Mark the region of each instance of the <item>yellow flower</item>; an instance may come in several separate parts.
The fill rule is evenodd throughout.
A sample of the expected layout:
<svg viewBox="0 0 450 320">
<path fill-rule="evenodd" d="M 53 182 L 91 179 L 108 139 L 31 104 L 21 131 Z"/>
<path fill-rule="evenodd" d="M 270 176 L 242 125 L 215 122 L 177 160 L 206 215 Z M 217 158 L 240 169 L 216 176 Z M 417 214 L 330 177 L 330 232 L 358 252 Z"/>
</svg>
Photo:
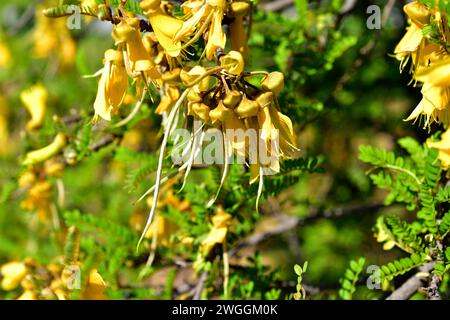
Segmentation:
<svg viewBox="0 0 450 320">
<path fill-rule="evenodd" d="M 95 109 L 94 121 L 100 117 L 105 120 L 111 120 L 111 113 L 116 112 L 122 103 L 126 95 L 128 84 L 128 78 L 123 59 L 123 54 L 119 51 L 110 49 L 105 52 L 104 66 L 102 74 L 98 84 L 98 89 L 96 99 L 94 103 L 94 111 Z"/>
<path fill-rule="evenodd" d="M 66 19 L 54 19 L 44 16 L 42 12 L 45 7 L 43 6 L 36 6 L 36 24 L 33 35 L 34 46 L 33 49 L 33 56 L 39 59 L 48 58 L 54 55 L 57 57 L 62 68 L 66 68 L 72 65 L 76 56 L 76 44 L 66 26 Z"/>
<path fill-rule="evenodd" d="M 0 42 L 0 68 L 3 68 L 8 66 L 11 60 L 11 55 L 9 49 L 6 45 L 6 44 Z"/>
<path fill-rule="evenodd" d="M 13 153 L 12 152 L 11 148 L 12 144 L 11 145 L 9 137 L 8 124 L 8 111 L 9 109 L 6 98 L 0 95 L 0 155 Z"/>
<path fill-rule="evenodd" d="M 57 154 L 65 147 L 66 143 L 66 136 L 62 133 L 58 133 L 52 142 L 52 143 L 40 149 L 29 152 L 22 163 L 22 165 L 32 165 L 37 163 L 42 162 L 51 158 Z"/>
<path fill-rule="evenodd" d="M 44 180 L 34 183 L 28 192 L 27 196 L 20 204 L 23 209 L 30 211 L 36 211 L 38 216 L 41 221 L 45 221 L 49 218 L 50 214 L 51 206 L 52 186 L 49 182 Z"/>
<path fill-rule="evenodd" d="M 34 290 L 30 289 L 26 290 L 16 299 L 19 300 L 37 300 L 37 296 Z"/>
<path fill-rule="evenodd" d="M 181 49 L 181 40 L 174 41 L 175 36 L 182 26 L 184 22 L 163 12 L 161 8 L 161 0 L 145 0 L 140 3 L 141 7 L 148 18 L 157 39 L 168 55 L 172 57 L 176 57 L 180 55 Z"/>
<path fill-rule="evenodd" d="M 420 117 L 420 116 L 424 116 L 425 120 L 424 126 L 428 126 L 434 121 L 442 122 L 446 124 L 450 124 L 450 108 L 449 110 L 450 102 L 450 87 L 445 87 L 435 86 L 429 83 L 425 83 L 421 90 L 423 97 L 421 101 L 406 120 L 407 121 L 414 120 Z"/>
<path fill-rule="evenodd" d="M 179 99 L 180 95 L 180 91 L 177 87 L 173 86 L 168 86 L 165 95 L 162 97 L 160 102 L 155 112 L 159 114 L 161 114 L 169 110 L 176 102 Z"/>
<path fill-rule="evenodd" d="M 1 285 L 2 289 L 8 291 L 13 290 L 18 287 L 18 286 L 22 280 L 29 272 L 24 262 L 10 262 L 1 266 L 0 271 L 0 275 L 1 273 L 2 277 Z"/>
<path fill-rule="evenodd" d="M 107 300 L 108 298 L 104 292 L 106 287 L 106 283 L 96 269 L 92 269 L 89 273 L 88 279 L 86 284 L 82 293 L 82 299 L 91 300 Z"/>
<path fill-rule="evenodd" d="M 124 57 L 125 65 L 131 77 L 139 77 L 143 72 L 152 79 L 156 79 L 161 76 L 153 64 L 152 59 L 149 53 L 145 48 L 140 32 L 140 23 L 138 18 L 129 18 L 121 21 L 113 30 L 112 35 L 116 44 L 120 47 L 125 47 Z"/>
<path fill-rule="evenodd" d="M 230 74 L 234 75 L 238 75 L 242 73 L 244 71 L 245 65 L 243 57 L 241 53 L 237 51 L 231 51 L 221 58 L 221 65 L 225 68 L 224 70 Z"/>
<path fill-rule="evenodd" d="M 211 60 L 217 48 L 224 49 L 226 44 L 226 36 L 222 29 L 222 22 L 224 14 L 227 8 L 227 2 L 224 0 L 206 0 L 205 2 L 195 0 L 191 1 L 187 1 L 183 3 L 183 7 L 186 13 L 192 16 L 184 22 L 182 27 L 175 36 L 174 40 L 178 41 L 192 35 L 197 29 L 197 34 L 192 38 L 195 39 L 199 37 L 199 32 L 206 32 L 208 29 L 208 37 L 205 49 L 207 59 Z"/>
<path fill-rule="evenodd" d="M 204 255 L 207 255 L 212 248 L 217 244 L 222 244 L 226 241 L 226 237 L 228 232 L 228 229 L 231 223 L 232 217 L 231 215 L 225 212 L 221 206 L 219 206 L 216 214 L 212 217 L 212 221 L 213 227 L 208 234 L 206 238 L 202 241 L 201 246 L 202 251 Z"/>
<path fill-rule="evenodd" d="M 41 126 L 45 120 L 46 104 L 48 93 L 46 89 L 43 85 L 39 84 L 32 87 L 22 92 L 20 95 L 21 100 L 30 114 L 31 118 L 26 125 L 28 130 L 32 130 L 37 128 Z"/>
<path fill-rule="evenodd" d="M 430 148 L 434 148 L 439 149 L 439 159 L 441 160 L 441 164 L 443 168 L 447 169 L 450 165 L 450 129 L 447 129 L 442 135 L 440 141 L 436 142 L 434 142 L 428 141 L 427 144 Z"/>
</svg>

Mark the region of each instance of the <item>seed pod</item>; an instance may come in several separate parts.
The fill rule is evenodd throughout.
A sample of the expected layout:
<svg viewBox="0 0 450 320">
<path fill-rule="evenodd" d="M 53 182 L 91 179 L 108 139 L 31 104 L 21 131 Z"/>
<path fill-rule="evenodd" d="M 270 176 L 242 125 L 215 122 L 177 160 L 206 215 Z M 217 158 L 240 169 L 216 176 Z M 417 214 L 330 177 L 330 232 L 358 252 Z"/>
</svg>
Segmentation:
<svg viewBox="0 0 450 320">
<path fill-rule="evenodd" d="M 177 84 L 180 80 L 180 75 L 181 69 L 179 68 L 175 68 L 175 69 L 168 71 L 164 72 L 162 75 L 162 79 L 163 81 L 168 83 Z"/>
<path fill-rule="evenodd" d="M 234 110 L 236 114 L 237 114 L 239 118 L 245 118 L 249 117 L 256 116 L 258 112 L 260 107 L 258 103 L 256 101 L 248 99 L 245 95 L 238 107 Z"/>
<path fill-rule="evenodd" d="M 205 122 L 207 122 L 209 121 L 209 117 L 210 109 L 206 104 L 202 103 L 193 103 L 191 107 L 192 108 L 192 112 Z"/>
<path fill-rule="evenodd" d="M 220 101 L 217 107 L 209 112 L 209 116 L 213 124 L 214 124 L 218 121 L 224 122 L 226 120 L 232 117 L 233 113 L 233 111 L 232 110 L 227 108 L 223 105 L 222 101 Z"/>
<path fill-rule="evenodd" d="M 274 92 L 272 93 L 277 94 L 283 89 L 284 85 L 284 77 L 283 73 L 276 71 L 269 73 L 269 74 L 264 80 L 262 83 L 262 87 L 264 90 Z"/>
<path fill-rule="evenodd" d="M 199 93 L 196 92 L 191 88 L 188 93 L 187 95 L 187 99 L 189 102 L 193 102 L 197 103 L 202 101 L 202 98 Z"/>
<path fill-rule="evenodd" d="M 234 109 L 241 101 L 242 99 L 242 95 L 239 91 L 235 90 L 230 90 L 232 91 L 228 92 L 223 100 L 223 104 L 228 108 Z"/>
<path fill-rule="evenodd" d="M 262 109 L 263 108 L 264 108 L 272 106 L 274 102 L 274 94 L 271 92 L 266 92 L 261 94 L 257 97 L 256 101 Z"/>
</svg>

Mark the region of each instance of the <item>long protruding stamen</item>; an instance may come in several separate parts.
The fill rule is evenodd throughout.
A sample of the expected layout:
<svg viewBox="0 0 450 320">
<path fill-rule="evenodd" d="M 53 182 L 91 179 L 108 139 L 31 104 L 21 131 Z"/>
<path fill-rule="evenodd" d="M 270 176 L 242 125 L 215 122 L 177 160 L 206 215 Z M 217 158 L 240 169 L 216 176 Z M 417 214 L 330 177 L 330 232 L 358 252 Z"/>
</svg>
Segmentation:
<svg viewBox="0 0 450 320">
<path fill-rule="evenodd" d="M 189 90 L 185 90 L 175 104 L 169 115 L 165 132 L 163 140 L 161 146 L 158 167 L 156 175 L 156 179 L 153 199 L 152 204 L 149 215 L 146 225 L 138 242 L 136 249 L 138 251 L 139 247 L 145 236 L 151 224 L 156 208 L 158 199 L 161 180 L 162 171 L 165 149 L 167 145 L 169 137 L 170 132 L 174 121 L 175 115 L 186 97 Z"/>
</svg>

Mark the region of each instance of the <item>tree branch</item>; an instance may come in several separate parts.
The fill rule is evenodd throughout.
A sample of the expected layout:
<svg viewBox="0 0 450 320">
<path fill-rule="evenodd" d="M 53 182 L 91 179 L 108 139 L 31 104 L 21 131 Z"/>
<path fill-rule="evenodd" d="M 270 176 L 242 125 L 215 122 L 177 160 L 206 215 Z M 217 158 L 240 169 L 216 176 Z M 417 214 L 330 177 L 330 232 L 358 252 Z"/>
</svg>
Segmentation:
<svg viewBox="0 0 450 320">
<path fill-rule="evenodd" d="M 430 276 L 430 271 L 434 268 L 435 262 L 430 262 L 419 268 L 419 272 L 410 278 L 405 282 L 397 289 L 390 295 L 385 300 L 406 300 L 420 288 L 425 284 L 427 280 Z"/>
</svg>

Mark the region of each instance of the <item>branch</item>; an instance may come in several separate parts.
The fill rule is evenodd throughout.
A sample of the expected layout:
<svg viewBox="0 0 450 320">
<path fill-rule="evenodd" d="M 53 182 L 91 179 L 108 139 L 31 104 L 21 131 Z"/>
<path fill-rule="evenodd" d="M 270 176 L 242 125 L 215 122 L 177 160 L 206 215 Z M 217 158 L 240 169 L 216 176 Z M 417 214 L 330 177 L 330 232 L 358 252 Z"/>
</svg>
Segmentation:
<svg viewBox="0 0 450 320">
<path fill-rule="evenodd" d="M 260 8 L 265 11 L 280 11 L 293 5 L 294 1 L 292 0 L 277 0 L 273 1 L 266 3 L 260 5 Z"/>
<path fill-rule="evenodd" d="M 384 207 L 383 203 L 377 203 L 373 204 L 368 204 L 343 208 L 339 208 L 331 210 L 322 210 L 318 209 L 308 216 L 304 218 L 284 215 L 285 214 L 277 216 L 278 223 L 276 223 L 274 227 L 268 230 L 254 234 L 236 245 L 233 249 L 230 250 L 230 257 L 237 253 L 238 250 L 244 247 L 254 246 L 273 236 L 281 234 L 305 224 L 322 218 L 327 218 L 334 219 L 358 213 L 366 213 L 374 211 Z"/>
<path fill-rule="evenodd" d="M 435 262 L 430 262 L 419 268 L 419 272 L 410 278 L 404 283 L 396 290 L 390 295 L 385 300 L 406 300 L 420 288 L 425 284 L 427 280 L 430 276 L 430 271 L 434 268 Z"/>
</svg>

